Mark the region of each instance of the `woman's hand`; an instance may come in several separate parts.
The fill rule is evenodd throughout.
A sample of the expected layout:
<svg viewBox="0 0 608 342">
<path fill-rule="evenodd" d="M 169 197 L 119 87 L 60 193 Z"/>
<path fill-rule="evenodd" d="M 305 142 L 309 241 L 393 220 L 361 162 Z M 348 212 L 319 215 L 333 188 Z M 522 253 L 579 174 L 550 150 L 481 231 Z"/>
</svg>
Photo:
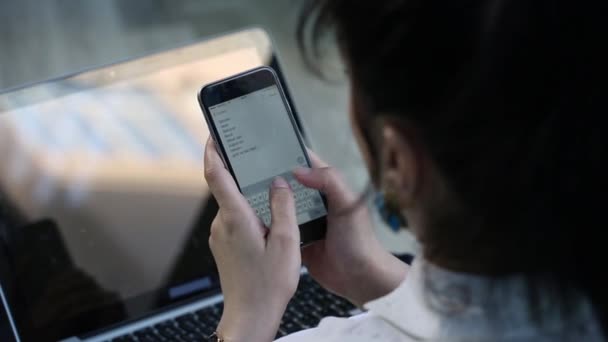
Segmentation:
<svg viewBox="0 0 608 342">
<path fill-rule="evenodd" d="M 404 280 L 408 266 L 385 250 L 376 238 L 368 210 L 364 203 L 353 208 L 359 198 L 351 192 L 335 169 L 329 167 L 314 154 L 309 152 L 313 166 L 312 170 L 303 168 L 297 170 L 293 173 L 301 184 L 325 193 L 328 203 L 328 225 L 326 238 L 302 249 L 302 258 L 310 273 L 321 285 L 333 292 L 348 299 L 355 304 L 360 306 L 369 301 L 387 294 L 393 290 Z"/>
<path fill-rule="evenodd" d="M 228 341 L 270 341 L 274 339 L 279 323 L 289 299 L 293 296 L 298 284 L 301 264 L 300 239 L 292 192 L 285 180 L 278 178 L 274 181 L 270 191 L 272 220 L 271 229 L 266 229 L 239 190 L 230 173 L 226 170 L 213 141 L 208 140 L 205 153 L 205 178 L 220 207 L 219 211 L 212 225 L 209 243 L 217 264 L 224 300 L 224 312 L 217 330 L 220 335 Z"/>
</svg>

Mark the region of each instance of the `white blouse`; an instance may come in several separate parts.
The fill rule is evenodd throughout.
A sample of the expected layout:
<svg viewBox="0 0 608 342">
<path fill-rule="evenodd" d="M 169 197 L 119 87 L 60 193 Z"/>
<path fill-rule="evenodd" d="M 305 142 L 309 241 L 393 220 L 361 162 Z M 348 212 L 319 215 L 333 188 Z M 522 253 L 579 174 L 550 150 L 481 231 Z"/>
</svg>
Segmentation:
<svg viewBox="0 0 608 342">
<path fill-rule="evenodd" d="M 347 319 L 331 317 L 323 319 L 317 328 L 306 330 L 280 338 L 279 342 L 331 342 L 346 341 L 355 342 L 372 341 L 395 342 L 426 341 L 601 341 L 601 330 L 587 300 L 581 299 L 579 305 L 568 312 L 573 314 L 564 319 L 556 307 L 552 306 L 548 297 L 540 296 L 541 317 L 540 321 L 534 319 L 525 282 L 522 277 L 512 276 L 495 279 L 452 272 L 440 268 L 418 257 L 412 265 L 405 280 L 397 289 L 385 296 L 364 305 L 367 312 Z"/>
</svg>

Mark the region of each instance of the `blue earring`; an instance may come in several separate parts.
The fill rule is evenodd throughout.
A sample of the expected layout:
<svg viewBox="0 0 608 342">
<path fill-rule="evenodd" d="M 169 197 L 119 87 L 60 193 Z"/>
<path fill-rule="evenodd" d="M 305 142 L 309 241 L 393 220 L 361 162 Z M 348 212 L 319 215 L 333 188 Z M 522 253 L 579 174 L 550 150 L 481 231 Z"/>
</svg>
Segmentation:
<svg viewBox="0 0 608 342">
<path fill-rule="evenodd" d="M 382 192 L 377 192 L 374 202 L 377 209 L 381 217 L 386 224 L 390 227 L 393 232 L 397 232 L 403 227 L 407 227 L 407 222 L 405 218 L 401 213 L 400 208 L 394 202 L 391 198 L 387 198 L 386 194 Z"/>
</svg>

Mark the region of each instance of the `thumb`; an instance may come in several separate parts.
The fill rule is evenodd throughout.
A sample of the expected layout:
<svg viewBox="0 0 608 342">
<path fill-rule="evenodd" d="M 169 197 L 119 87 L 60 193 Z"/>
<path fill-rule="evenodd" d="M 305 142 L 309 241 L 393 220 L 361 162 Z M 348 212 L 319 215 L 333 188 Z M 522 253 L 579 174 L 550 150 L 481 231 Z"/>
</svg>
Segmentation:
<svg viewBox="0 0 608 342">
<path fill-rule="evenodd" d="M 338 212 L 351 206 L 357 201 L 356 196 L 352 193 L 339 174 L 333 167 L 311 168 L 307 168 L 301 167 L 294 170 L 294 175 L 301 184 L 307 187 L 319 190 L 326 195 L 330 209 Z"/>
<path fill-rule="evenodd" d="M 286 181 L 281 177 L 276 177 L 272 183 L 270 192 L 271 192 L 270 206 L 272 219 L 271 226 L 269 233 L 269 239 L 271 243 L 288 244 L 295 244 L 299 246 L 300 239 L 296 216 L 295 202 L 292 190 Z"/>
</svg>

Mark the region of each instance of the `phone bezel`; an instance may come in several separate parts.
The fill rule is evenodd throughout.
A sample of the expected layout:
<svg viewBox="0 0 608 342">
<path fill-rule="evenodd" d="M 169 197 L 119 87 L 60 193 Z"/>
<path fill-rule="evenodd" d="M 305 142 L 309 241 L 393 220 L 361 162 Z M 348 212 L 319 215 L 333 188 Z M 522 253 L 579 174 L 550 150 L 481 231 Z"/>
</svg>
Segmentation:
<svg viewBox="0 0 608 342">
<path fill-rule="evenodd" d="M 210 113 L 209 108 L 233 99 L 247 95 L 258 90 L 264 89 L 271 86 L 276 85 L 293 128 L 296 137 L 304 154 L 308 167 L 312 166 L 308 155 L 306 146 L 296 123 L 291 107 L 279 80 L 273 69 L 269 67 L 260 67 L 220 80 L 204 86 L 200 91 L 198 95 L 198 100 L 213 139 L 219 148 L 221 157 L 240 190 L 241 187 L 228 157 L 224 146 L 219 137 L 215 123 Z M 325 237 L 327 221 L 325 216 L 313 220 L 299 226 L 301 239 L 301 245 L 304 246 Z M 326 211 L 328 210 L 325 196 L 320 192 Z"/>
</svg>

